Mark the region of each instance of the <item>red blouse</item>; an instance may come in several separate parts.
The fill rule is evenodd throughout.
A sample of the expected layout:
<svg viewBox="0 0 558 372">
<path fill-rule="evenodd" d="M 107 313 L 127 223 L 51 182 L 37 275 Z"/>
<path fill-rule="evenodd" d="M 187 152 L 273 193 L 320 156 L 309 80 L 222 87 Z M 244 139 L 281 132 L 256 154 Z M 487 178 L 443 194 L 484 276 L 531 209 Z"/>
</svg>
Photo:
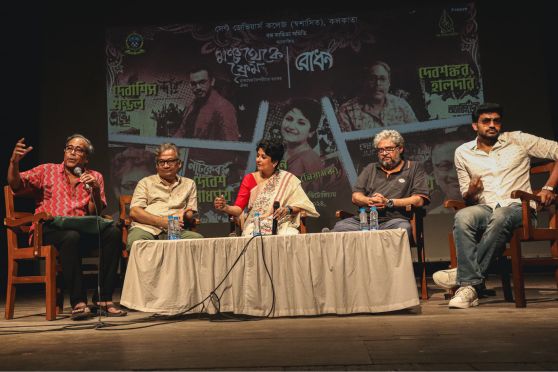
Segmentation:
<svg viewBox="0 0 558 372">
<path fill-rule="evenodd" d="M 250 193 L 253 188 L 257 186 L 257 182 L 253 174 L 251 173 L 244 177 L 241 183 L 234 205 L 240 207 L 243 211 L 248 204 L 250 197 Z"/>
</svg>

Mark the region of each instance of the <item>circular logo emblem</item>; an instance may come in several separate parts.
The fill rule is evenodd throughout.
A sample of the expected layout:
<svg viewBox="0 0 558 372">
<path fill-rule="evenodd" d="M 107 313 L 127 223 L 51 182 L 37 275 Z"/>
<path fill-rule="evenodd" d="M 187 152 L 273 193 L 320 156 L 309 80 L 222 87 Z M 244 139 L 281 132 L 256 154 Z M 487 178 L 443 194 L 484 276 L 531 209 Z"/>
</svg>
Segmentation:
<svg viewBox="0 0 558 372">
<path fill-rule="evenodd" d="M 126 48 L 125 52 L 128 54 L 134 55 L 143 53 L 144 51 L 142 48 L 144 44 L 144 40 L 143 36 L 137 33 L 130 33 L 126 38 L 125 42 Z"/>
</svg>

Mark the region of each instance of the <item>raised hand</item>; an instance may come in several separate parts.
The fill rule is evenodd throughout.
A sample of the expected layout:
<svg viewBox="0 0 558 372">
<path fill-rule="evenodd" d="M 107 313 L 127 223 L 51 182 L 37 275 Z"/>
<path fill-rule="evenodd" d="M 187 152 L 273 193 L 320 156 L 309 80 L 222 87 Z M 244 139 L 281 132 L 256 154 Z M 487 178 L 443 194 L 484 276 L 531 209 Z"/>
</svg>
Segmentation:
<svg viewBox="0 0 558 372">
<path fill-rule="evenodd" d="M 100 188 L 100 185 L 96 178 L 90 173 L 88 172 L 83 172 L 80 177 L 80 181 L 84 184 L 86 184 L 90 186 L 91 188 L 98 189 Z"/>
<path fill-rule="evenodd" d="M 27 147 L 24 142 L 25 138 L 20 138 L 22 139 L 18 140 L 15 146 L 11 157 L 10 162 L 15 163 L 19 163 L 19 162 L 26 154 L 30 152 L 33 148 L 32 146 Z"/>
<path fill-rule="evenodd" d="M 482 192 L 484 188 L 483 183 L 480 177 L 481 176 L 473 176 L 471 179 L 468 190 L 468 195 L 473 196 L 475 196 Z"/>
<path fill-rule="evenodd" d="M 226 201 L 223 194 L 220 196 L 215 198 L 214 203 L 214 208 L 219 210 L 223 210 L 226 206 Z"/>
</svg>

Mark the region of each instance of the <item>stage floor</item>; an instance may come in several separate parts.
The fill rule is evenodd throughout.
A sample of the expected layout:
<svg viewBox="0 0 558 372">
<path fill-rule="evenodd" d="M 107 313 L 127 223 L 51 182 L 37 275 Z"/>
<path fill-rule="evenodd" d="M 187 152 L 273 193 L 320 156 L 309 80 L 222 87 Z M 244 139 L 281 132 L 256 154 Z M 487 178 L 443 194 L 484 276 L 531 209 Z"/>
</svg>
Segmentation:
<svg viewBox="0 0 558 372">
<path fill-rule="evenodd" d="M 104 318 L 100 320 L 107 326 L 97 329 L 98 319 L 78 323 L 69 319 L 69 307 L 56 321 L 48 322 L 44 319 L 42 292 L 37 290 L 18 293 L 14 320 L 0 320 L 0 370 L 153 370 L 218 369 L 244 370 L 248 369 L 283 370 L 558 370 L 558 293 L 552 274 L 527 274 L 527 308 L 517 310 L 513 303 L 504 303 L 498 277 L 491 277 L 487 287 L 496 289 L 498 295 L 481 299 L 481 306 L 466 310 L 448 309 L 443 293 L 430 284 L 431 299 L 412 309 L 392 313 L 264 319 L 255 321 L 233 321 L 225 317 L 211 318 L 203 314 L 170 320 L 159 320 L 148 317 L 153 314 L 131 312 L 125 318 Z"/>
</svg>

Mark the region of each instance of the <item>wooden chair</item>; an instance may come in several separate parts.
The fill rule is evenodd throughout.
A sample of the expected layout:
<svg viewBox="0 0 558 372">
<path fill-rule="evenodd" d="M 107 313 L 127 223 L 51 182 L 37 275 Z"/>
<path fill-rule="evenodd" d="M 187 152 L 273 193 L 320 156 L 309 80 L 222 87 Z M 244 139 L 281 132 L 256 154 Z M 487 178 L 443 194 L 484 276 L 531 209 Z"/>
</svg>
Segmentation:
<svg viewBox="0 0 558 372">
<path fill-rule="evenodd" d="M 411 212 L 411 218 L 410 222 L 412 231 L 411 247 L 417 248 L 417 258 L 421 273 L 420 288 L 421 286 L 421 300 L 428 300 L 428 293 L 426 273 L 426 266 L 424 242 L 424 237 L 423 218 L 425 217 L 426 213 L 425 209 L 421 207 L 417 208 L 417 207 L 408 206 L 406 208 L 407 212 Z M 336 210 L 336 218 L 340 220 L 354 216 L 355 214 L 341 210 Z"/>
<path fill-rule="evenodd" d="M 123 246 L 122 255 L 123 260 L 121 268 L 125 268 L 125 261 L 128 257 L 129 253 L 126 248 L 128 235 L 131 224 L 131 219 L 129 215 L 129 207 L 132 199 L 132 195 L 121 195 L 119 198 L 119 222 L 122 232 L 122 248 Z"/>
<path fill-rule="evenodd" d="M 57 302 L 59 306 L 58 311 L 62 311 L 62 301 L 57 301 L 57 289 L 56 282 L 58 253 L 55 247 L 51 245 L 42 245 L 42 231 L 43 223 L 50 218 L 45 212 L 35 214 L 31 213 L 15 211 L 13 194 L 9 186 L 4 186 L 4 191 L 6 214 L 4 221 L 7 233 L 8 263 L 6 304 L 5 309 L 5 319 L 13 319 L 16 290 L 15 284 L 44 283 L 46 288 L 46 320 L 55 320 L 57 313 Z M 45 260 L 45 270 L 44 275 L 24 276 L 18 276 L 18 262 L 24 260 Z M 31 224 L 35 227 L 33 234 L 33 244 L 29 246 L 27 239 L 29 235 Z M 25 239 L 26 243 L 19 245 Z"/>
<path fill-rule="evenodd" d="M 507 260 L 511 261 L 513 288 L 513 297 L 509 278 L 509 270 L 502 270 L 502 283 L 505 299 L 512 302 L 514 297 L 516 307 L 526 307 L 525 288 L 523 273 L 523 267 L 534 265 L 555 266 L 555 278 L 558 286 L 558 198 L 556 198 L 551 206 L 541 209 L 549 213 L 549 221 L 547 227 L 538 227 L 531 223 L 529 201 L 540 203 L 540 199 L 536 194 L 541 190 L 535 190 L 532 194 L 517 190 L 511 193 L 511 198 L 521 199 L 523 226 L 515 230 L 508 245 L 502 255 L 503 260 L 499 258 L 501 270 L 509 267 Z M 550 255 L 546 257 L 529 258 L 522 255 L 522 242 L 535 242 L 538 241 L 548 241 L 550 245 Z M 530 171 L 531 175 L 549 174 L 554 166 L 554 161 L 546 164 L 534 166 Z M 455 244 L 452 231 L 448 235 L 450 251 L 451 268 L 457 267 L 457 261 Z M 452 208 L 456 211 L 465 207 L 464 201 L 448 200 L 443 203 L 446 208 Z"/>
<path fill-rule="evenodd" d="M 230 231 L 229 236 L 242 236 L 242 220 L 237 217 L 229 216 Z M 307 234 L 307 228 L 306 223 L 307 215 L 306 211 L 300 211 L 300 223 L 299 230 L 301 234 Z"/>
</svg>

